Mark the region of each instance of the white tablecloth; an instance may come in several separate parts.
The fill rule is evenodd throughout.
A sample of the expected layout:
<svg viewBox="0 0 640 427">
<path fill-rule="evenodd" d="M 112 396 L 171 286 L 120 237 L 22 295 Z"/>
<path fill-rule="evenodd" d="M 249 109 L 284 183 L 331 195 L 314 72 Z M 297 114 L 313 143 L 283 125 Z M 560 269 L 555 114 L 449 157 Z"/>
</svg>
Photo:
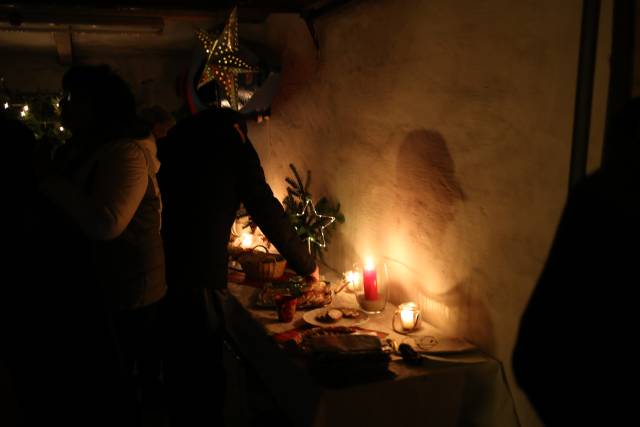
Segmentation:
<svg viewBox="0 0 640 427">
<path fill-rule="evenodd" d="M 520 426 L 500 362 L 473 349 L 458 353 L 426 354 L 422 366 L 411 366 L 394 357 L 388 369 L 394 374 L 394 379 L 382 380 L 336 389 L 319 386 L 306 369 L 278 347 L 270 335 L 304 324 L 301 311 L 297 313 L 294 322 L 287 324 L 278 322 L 275 310 L 253 308 L 252 303 L 256 288 L 230 283 L 228 295 L 223 300 L 227 329 L 240 350 L 263 380 L 284 412 L 289 415 L 295 425 L 323 427 L 386 426 L 409 426 L 418 425 L 441 426 L 496 426 L 501 427 Z M 389 303 L 384 312 L 378 315 L 370 315 L 369 321 L 360 327 L 386 332 L 395 341 L 412 343 L 415 336 L 430 335 L 444 343 L 456 344 L 461 341 L 450 341 L 435 328 L 425 323 L 417 334 L 409 336 L 398 334 L 391 329 L 391 321 L 395 307 Z M 356 306 L 353 294 L 339 293 L 333 303 L 337 306 Z"/>
</svg>

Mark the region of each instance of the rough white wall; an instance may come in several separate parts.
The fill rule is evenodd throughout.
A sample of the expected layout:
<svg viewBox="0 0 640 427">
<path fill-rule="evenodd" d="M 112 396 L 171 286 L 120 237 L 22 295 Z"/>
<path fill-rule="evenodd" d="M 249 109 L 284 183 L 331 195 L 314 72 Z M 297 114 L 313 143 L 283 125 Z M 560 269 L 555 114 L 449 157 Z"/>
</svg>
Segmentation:
<svg viewBox="0 0 640 427">
<path fill-rule="evenodd" d="M 340 201 L 347 219 L 329 249 L 329 264 L 341 271 L 366 252 L 388 257 L 396 284 L 392 297 L 395 303 L 411 299 L 420 302 L 428 320 L 453 333 L 466 337 L 502 361 L 513 388 L 523 426 L 539 425 L 538 419 L 512 381 L 510 359 L 520 317 L 545 260 L 566 196 L 581 15 L 581 1 L 456 1 L 360 1 L 316 21 L 321 49 L 317 53 L 304 24 L 298 17 L 272 16 L 262 37 L 282 53 L 284 71 L 282 88 L 274 104 L 270 123 L 252 126 L 251 133 L 269 178 L 281 199 L 284 194 L 288 162 L 313 172 L 315 196 L 328 195 Z"/>
<path fill-rule="evenodd" d="M 268 177 L 280 199 L 284 196 L 289 162 L 312 171 L 314 196 L 328 195 L 340 201 L 348 222 L 341 226 L 328 252 L 329 264 L 341 272 L 366 251 L 388 257 L 394 279 L 393 302 L 415 300 L 421 304 L 427 319 L 452 333 L 465 336 L 501 360 L 512 384 L 510 358 L 520 316 L 542 267 L 565 199 L 568 175 L 581 5 L 581 1 L 512 1 L 374 0 L 345 7 L 316 21 L 321 49 L 317 53 L 303 21 L 294 16 L 274 15 L 263 28 L 251 28 L 252 35 L 282 53 L 283 79 L 270 122 L 251 126 L 251 136 L 261 156 Z M 108 62 L 121 72 L 145 103 L 159 103 L 173 109 L 180 101 L 173 94 L 175 78 L 189 62 L 189 53 L 113 54 L 106 52 L 85 52 L 82 59 L 88 62 Z M 57 65 L 54 51 L 30 55 L 0 54 L 0 69 L 11 87 L 24 89 L 57 90 L 65 68 Z M 513 385 L 516 402 L 524 426 L 540 425 L 524 397 Z M 594 99 L 594 120 L 601 120 L 603 97 Z M 600 70 L 607 55 L 598 56 Z"/>
</svg>

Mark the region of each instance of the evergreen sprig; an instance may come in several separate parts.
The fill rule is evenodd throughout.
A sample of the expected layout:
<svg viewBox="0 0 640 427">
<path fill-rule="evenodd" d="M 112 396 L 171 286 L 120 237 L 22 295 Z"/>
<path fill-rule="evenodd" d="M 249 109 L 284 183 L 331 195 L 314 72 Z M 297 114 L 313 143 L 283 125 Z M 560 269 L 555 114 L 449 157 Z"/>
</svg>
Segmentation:
<svg viewBox="0 0 640 427">
<path fill-rule="evenodd" d="M 309 190 L 311 183 L 311 171 L 307 170 L 306 178 L 303 182 L 294 164 L 289 165 L 295 178 L 288 177 L 284 178 L 288 185 L 287 190 L 287 195 L 283 201 L 288 218 L 296 230 L 299 237 L 305 241 L 317 242 L 320 234 L 323 222 L 312 216 L 305 210 L 304 215 L 299 215 L 305 207 L 308 200 L 313 200 L 311 193 Z M 335 217 L 336 221 L 332 224 L 324 229 L 324 236 L 326 245 L 324 249 L 326 252 L 331 235 L 337 223 L 344 223 L 345 219 L 344 215 L 340 211 L 340 203 L 333 204 L 327 197 L 323 197 L 314 205 L 318 214 Z M 319 258 L 324 261 L 322 249 L 318 244 L 310 244 L 311 253 L 316 259 Z"/>
</svg>

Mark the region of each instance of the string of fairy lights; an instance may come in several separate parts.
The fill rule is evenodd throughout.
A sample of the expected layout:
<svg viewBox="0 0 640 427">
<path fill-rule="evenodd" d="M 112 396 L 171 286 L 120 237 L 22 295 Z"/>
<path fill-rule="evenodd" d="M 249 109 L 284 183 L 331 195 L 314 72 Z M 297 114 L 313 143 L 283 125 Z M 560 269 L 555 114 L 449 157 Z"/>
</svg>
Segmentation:
<svg viewBox="0 0 640 427">
<path fill-rule="evenodd" d="M 71 136 L 70 132 L 62 125 L 60 117 L 60 95 L 51 93 L 23 93 L 13 92 L 7 89 L 3 78 L 0 78 L 0 100 L 1 110 L 4 116 L 21 121 L 32 130 L 37 140 L 44 138 L 54 140 L 62 143 Z"/>
</svg>

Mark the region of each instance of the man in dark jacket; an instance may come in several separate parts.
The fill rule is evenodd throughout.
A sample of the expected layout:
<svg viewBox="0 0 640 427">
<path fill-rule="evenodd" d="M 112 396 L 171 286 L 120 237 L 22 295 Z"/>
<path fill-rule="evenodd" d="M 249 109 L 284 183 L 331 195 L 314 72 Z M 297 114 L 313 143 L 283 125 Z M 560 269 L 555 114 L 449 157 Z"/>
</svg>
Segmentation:
<svg viewBox="0 0 640 427">
<path fill-rule="evenodd" d="M 546 263 L 522 318 L 513 357 L 513 371 L 518 384 L 525 393 L 545 425 L 551 426 L 588 425 L 610 426 L 625 425 L 636 416 L 637 402 L 629 388 L 639 373 L 634 352 L 629 353 L 637 328 L 637 298 L 632 296 L 637 283 L 637 266 L 640 255 L 638 244 L 640 237 L 640 202 L 638 195 L 640 180 L 637 164 L 640 153 L 640 98 L 635 98 L 618 114 L 612 124 L 613 134 L 605 146 L 602 168 L 590 175 L 570 193 Z"/>
<path fill-rule="evenodd" d="M 208 109 L 179 122 L 159 144 L 158 155 L 162 164 L 159 176 L 159 183 L 163 196 L 163 211 L 162 234 L 165 246 L 168 292 L 168 333 L 167 380 L 169 384 L 173 423 L 187 426 L 212 417 L 221 423 L 224 381 L 221 359 L 222 332 L 219 315 L 214 308 L 216 299 L 212 291 L 226 288 L 228 259 L 227 248 L 231 226 L 241 202 L 265 234 L 287 260 L 289 266 L 299 274 L 317 280 L 319 275 L 318 267 L 291 226 L 285 213 L 266 181 L 257 153 L 247 137 L 246 125 L 240 114 L 228 109 Z"/>
</svg>

